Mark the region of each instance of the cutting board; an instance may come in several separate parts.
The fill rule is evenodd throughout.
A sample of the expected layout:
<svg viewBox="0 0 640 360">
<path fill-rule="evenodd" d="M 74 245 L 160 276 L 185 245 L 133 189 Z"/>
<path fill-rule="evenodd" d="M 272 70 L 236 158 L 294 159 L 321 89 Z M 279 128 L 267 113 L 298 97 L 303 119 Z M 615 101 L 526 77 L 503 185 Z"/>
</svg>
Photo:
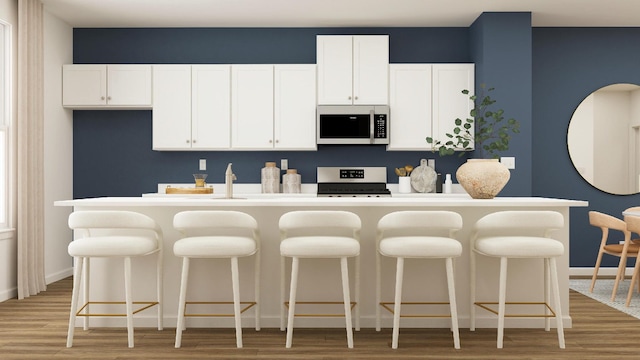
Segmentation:
<svg viewBox="0 0 640 360">
<path fill-rule="evenodd" d="M 175 187 L 167 186 L 165 190 L 166 195 L 167 194 L 212 194 L 213 192 L 213 187 L 203 187 L 199 188 L 193 187 L 186 188 L 182 187 Z"/>
</svg>

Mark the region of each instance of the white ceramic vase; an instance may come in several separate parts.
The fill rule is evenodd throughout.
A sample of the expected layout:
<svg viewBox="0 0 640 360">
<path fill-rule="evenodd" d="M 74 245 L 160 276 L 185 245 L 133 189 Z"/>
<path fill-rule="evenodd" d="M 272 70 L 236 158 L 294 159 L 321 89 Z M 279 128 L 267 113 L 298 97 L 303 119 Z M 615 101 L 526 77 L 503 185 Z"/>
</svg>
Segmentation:
<svg viewBox="0 0 640 360">
<path fill-rule="evenodd" d="M 456 172 L 456 176 L 457 180 L 470 196 L 475 199 L 493 199 L 504 187 L 510 178 L 510 170 L 496 159 L 468 159 L 467 162 L 460 166 Z"/>
</svg>

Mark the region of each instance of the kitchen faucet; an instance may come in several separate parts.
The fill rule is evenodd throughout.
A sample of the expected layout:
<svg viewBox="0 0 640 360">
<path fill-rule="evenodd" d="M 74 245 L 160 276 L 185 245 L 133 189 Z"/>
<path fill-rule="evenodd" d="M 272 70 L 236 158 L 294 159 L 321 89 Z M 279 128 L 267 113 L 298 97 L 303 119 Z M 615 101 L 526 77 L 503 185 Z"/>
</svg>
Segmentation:
<svg viewBox="0 0 640 360">
<path fill-rule="evenodd" d="M 237 179 L 235 174 L 233 173 L 232 168 L 232 163 L 229 163 L 226 170 L 225 175 L 225 197 L 229 199 L 233 198 L 233 181 Z"/>
</svg>

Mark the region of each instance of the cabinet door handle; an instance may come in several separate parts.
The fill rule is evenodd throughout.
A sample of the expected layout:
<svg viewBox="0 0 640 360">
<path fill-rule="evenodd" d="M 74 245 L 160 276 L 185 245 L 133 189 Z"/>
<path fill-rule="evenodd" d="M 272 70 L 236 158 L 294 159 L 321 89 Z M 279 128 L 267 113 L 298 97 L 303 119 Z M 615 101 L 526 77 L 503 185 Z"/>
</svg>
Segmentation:
<svg viewBox="0 0 640 360">
<path fill-rule="evenodd" d="M 193 141 L 192 139 L 192 143 L 196 143 L 196 142 L 195 138 Z"/>
<path fill-rule="evenodd" d="M 111 100 L 112 99 L 109 95 L 107 98 L 107 100 Z"/>
<path fill-rule="evenodd" d="M 276 140 L 276 143 L 279 143 L 279 140 Z"/>
<path fill-rule="evenodd" d="M 186 143 L 190 143 L 190 139 L 189 141 L 187 138 Z"/>
<path fill-rule="evenodd" d="M 102 100 L 105 100 L 105 97 L 103 96 L 102 95 L 100 99 Z"/>
<path fill-rule="evenodd" d="M 269 140 L 270 145 L 272 142 L 273 144 L 273 140 Z"/>
<path fill-rule="evenodd" d="M 348 100 L 351 100 L 353 98 L 350 96 L 348 96 Z"/>
</svg>

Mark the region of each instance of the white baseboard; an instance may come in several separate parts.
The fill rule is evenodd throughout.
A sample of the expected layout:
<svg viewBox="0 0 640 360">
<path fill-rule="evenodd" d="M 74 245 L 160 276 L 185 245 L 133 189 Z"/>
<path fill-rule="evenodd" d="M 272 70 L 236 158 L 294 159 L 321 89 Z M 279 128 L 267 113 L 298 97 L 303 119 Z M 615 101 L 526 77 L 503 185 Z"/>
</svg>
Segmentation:
<svg viewBox="0 0 640 360">
<path fill-rule="evenodd" d="M 570 267 L 569 274 L 571 276 L 593 276 L 594 267 Z M 600 267 L 598 274 L 600 276 L 615 276 L 617 271 L 617 267 Z M 633 272 L 633 267 L 627 267 L 625 271 L 625 276 L 632 276 Z"/>
<path fill-rule="evenodd" d="M 73 275 L 73 269 L 74 268 L 70 267 L 59 272 L 51 274 L 46 274 L 45 277 L 45 282 L 47 285 L 52 283 L 63 279 Z"/>
<path fill-rule="evenodd" d="M 17 298 L 17 288 L 13 288 L 5 291 L 0 292 L 0 302 L 7 301 L 5 300 L 13 299 Z"/>
</svg>

